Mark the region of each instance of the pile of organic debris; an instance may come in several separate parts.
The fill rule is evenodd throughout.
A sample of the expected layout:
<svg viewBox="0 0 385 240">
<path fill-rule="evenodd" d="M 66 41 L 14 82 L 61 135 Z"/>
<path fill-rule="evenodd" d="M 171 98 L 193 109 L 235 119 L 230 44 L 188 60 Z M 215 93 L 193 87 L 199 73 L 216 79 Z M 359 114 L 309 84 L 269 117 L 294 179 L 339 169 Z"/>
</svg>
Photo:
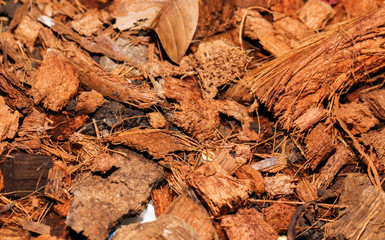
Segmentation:
<svg viewBox="0 0 385 240">
<path fill-rule="evenodd" d="M 1 2 L 0 115 L 0 223 L 0 239 L 114 239 L 246 240 L 251 239 L 385 239 L 385 196 L 383 189 L 385 178 L 385 80 L 385 4 L 380 0 L 114 0 L 58 0 L 12 1 Z M 152 201 L 157 219 L 151 222 L 127 224 L 127 219 L 141 214 Z"/>
</svg>

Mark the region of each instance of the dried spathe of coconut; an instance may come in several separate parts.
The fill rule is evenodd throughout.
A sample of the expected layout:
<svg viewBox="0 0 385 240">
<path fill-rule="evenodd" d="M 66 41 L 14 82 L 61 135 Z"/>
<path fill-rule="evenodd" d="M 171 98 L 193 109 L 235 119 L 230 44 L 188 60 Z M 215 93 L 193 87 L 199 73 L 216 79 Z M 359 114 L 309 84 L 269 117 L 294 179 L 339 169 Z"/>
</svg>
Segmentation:
<svg viewBox="0 0 385 240">
<path fill-rule="evenodd" d="M 201 43 L 195 56 L 199 63 L 198 70 L 201 79 L 203 90 L 203 97 L 207 99 L 215 97 L 218 91 L 218 87 L 228 84 L 232 81 L 244 75 L 245 74 L 246 64 L 252 59 L 245 54 L 240 48 L 230 45 L 220 40 L 210 42 Z"/>
</svg>

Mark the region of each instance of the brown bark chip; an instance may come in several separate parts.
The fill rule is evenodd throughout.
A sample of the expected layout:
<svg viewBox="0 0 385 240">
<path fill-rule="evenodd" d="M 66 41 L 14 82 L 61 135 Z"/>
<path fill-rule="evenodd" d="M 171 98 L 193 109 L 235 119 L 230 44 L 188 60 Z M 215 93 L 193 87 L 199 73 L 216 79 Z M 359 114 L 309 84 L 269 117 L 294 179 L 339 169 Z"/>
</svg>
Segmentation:
<svg viewBox="0 0 385 240">
<path fill-rule="evenodd" d="M 273 203 L 272 205 L 264 209 L 264 213 L 266 222 L 275 230 L 279 233 L 285 233 L 287 230 L 289 226 L 291 218 L 296 210 L 296 207 L 292 205 L 285 204 L 279 203 Z M 286 199 L 280 199 L 281 201 Z"/>
<path fill-rule="evenodd" d="M 204 94 L 203 92 L 204 98 L 211 98 L 215 97 L 218 91 L 218 87 L 228 84 L 234 80 L 241 77 L 245 74 L 246 66 L 250 59 L 240 48 L 232 46 L 222 41 L 218 40 L 213 42 L 201 43 L 195 55 L 200 65 L 197 71 L 200 73 Z"/>
<path fill-rule="evenodd" d="M 235 172 L 235 174 L 240 181 L 244 182 L 246 187 L 247 187 L 249 192 L 254 192 L 259 196 L 264 193 L 265 189 L 264 183 L 264 179 L 261 173 L 249 165 L 244 165 Z"/>
<path fill-rule="evenodd" d="M 385 166 L 385 140 L 384 136 L 385 132 L 385 128 L 380 130 L 374 130 L 367 132 L 369 133 L 362 134 L 361 140 L 365 145 L 369 146 L 373 146 L 376 154 L 378 158 L 378 160 L 382 166 Z"/>
<path fill-rule="evenodd" d="M 360 95 L 360 99 L 363 101 L 368 103 L 370 110 L 374 113 L 375 117 L 379 118 L 381 120 L 385 120 L 385 89 L 379 89 L 373 91 L 367 92 Z"/>
<path fill-rule="evenodd" d="M 94 10 L 92 10 L 84 14 L 79 18 L 71 22 L 71 24 L 72 28 L 78 32 L 78 33 L 86 36 L 89 37 L 91 36 L 102 28 L 103 24 L 103 22 L 98 19 L 98 12 Z"/>
<path fill-rule="evenodd" d="M 88 114 L 92 113 L 98 109 L 103 103 L 104 99 L 103 95 L 94 90 L 90 90 L 92 91 L 82 92 L 77 98 L 77 104 L 75 110 L 77 112 L 81 114 Z"/>
<path fill-rule="evenodd" d="M 174 118 L 173 122 L 178 126 L 184 129 L 188 133 L 199 140 L 202 141 L 213 137 L 214 130 L 219 126 L 220 121 L 219 114 L 219 110 L 216 101 L 211 99 L 201 100 L 203 99 L 188 99 L 190 100 L 183 101 L 180 106 L 179 105 L 174 113 Z"/>
<path fill-rule="evenodd" d="M 58 111 L 62 109 L 77 92 L 79 84 L 79 75 L 68 59 L 62 55 L 60 51 L 49 49 L 45 58 L 41 66 L 36 73 L 35 82 L 32 88 L 32 93 L 35 103 L 38 104 L 43 101 L 44 107 L 53 111 Z"/>
<path fill-rule="evenodd" d="M 15 37 L 19 40 L 24 43 L 29 47 L 33 47 L 35 41 L 39 33 L 41 26 L 37 21 L 32 19 L 28 16 L 24 16 L 15 31 Z"/>
<path fill-rule="evenodd" d="M 166 127 L 167 125 L 167 121 L 165 117 L 159 112 L 152 112 L 147 114 L 148 120 L 151 127 L 158 129 L 162 129 Z"/>
<path fill-rule="evenodd" d="M 341 213 L 342 216 L 335 221 L 331 222 L 331 225 L 327 234 L 328 239 L 336 239 L 335 236 L 339 239 L 385 239 L 385 231 L 382 229 L 385 224 L 385 193 L 370 185 L 369 180 L 366 176 L 355 174 L 349 174 L 345 180 L 340 199 L 340 203 L 348 205 L 347 209 Z"/>
<path fill-rule="evenodd" d="M 318 124 L 308 135 L 305 140 L 307 150 L 306 154 L 306 158 L 311 162 L 311 167 L 313 170 L 324 160 L 328 157 L 335 151 L 335 147 L 332 141 L 331 137 L 326 131 L 326 127 L 322 124 Z"/>
<path fill-rule="evenodd" d="M 217 239 L 216 229 L 215 228 L 212 220 L 209 214 L 194 194 L 189 192 L 187 194 L 183 194 L 173 201 L 171 205 L 167 208 L 164 214 L 174 216 L 180 218 L 195 230 L 199 237 L 199 239 L 212 240 Z"/>
<path fill-rule="evenodd" d="M 157 239 L 162 240 L 198 240 L 200 239 L 195 231 L 187 224 L 182 220 L 176 217 L 169 215 L 164 215 L 157 219 L 156 221 L 147 223 L 137 223 L 124 226 L 118 229 L 111 239 L 112 240 L 153 240 Z"/>
<path fill-rule="evenodd" d="M 298 16 L 300 20 L 306 24 L 308 28 L 313 30 L 317 30 L 324 27 L 329 20 L 334 17 L 335 13 L 335 12 L 331 6 L 320 0 L 310 0 L 306 2 L 304 6 L 302 6 L 298 13 Z"/>
<path fill-rule="evenodd" d="M 130 147 L 134 148 L 140 151 L 146 151 L 155 158 L 163 158 L 169 154 L 178 151 L 182 151 L 190 149 L 181 139 L 177 137 L 172 135 L 171 132 L 154 129 L 143 129 L 135 128 L 127 131 L 121 132 L 116 133 L 111 136 L 103 138 L 107 141 L 114 143 L 119 143 L 124 145 Z"/>
<path fill-rule="evenodd" d="M 23 122 L 18 132 L 18 136 L 20 137 L 15 140 L 26 146 L 32 149 L 39 149 L 41 146 L 41 141 L 40 137 L 44 135 L 45 133 L 45 127 L 46 115 L 33 108 L 30 112 L 28 116 L 25 117 Z"/>
<path fill-rule="evenodd" d="M 19 123 L 19 119 L 20 115 L 18 111 L 16 111 L 12 112 L 12 111 L 5 103 L 4 98 L 0 96 L 0 141 L 1 141 L 7 138 L 13 138 L 17 132 L 18 131 Z"/>
<path fill-rule="evenodd" d="M 265 49 L 271 53 L 276 56 L 280 56 L 286 54 L 284 53 L 290 50 L 288 39 L 284 35 L 280 35 L 276 30 L 273 25 L 259 14 L 259 12 L 255 10 L 250 10 L 252 11 L 247 11 L 247 17 L 245 23 L 244 32 L 244 36 L 245 36 L 254 40 L 258 40 L 263 47 Z M 236 12 L 235 17 L 240 24 L 242 19 L 246 12 L 246 9 L 240 9 Z"/>
<path fill-rule="evenodd" d="M 359 17 L 364 15 L 370 12 L 375 11 L 378 7 L 376 1 L 377 0 L 341 0 L 342 3 L 349 17 L 352 18 Z"/>
<path fill-rule="evenodd" d="M 78 184 L 73 190 L 74 198 L 70 212 L 67 218 L 67 225 L 75 231 L 84 235 L 92 240 L 106 239 L 108 236 L 108 230 L 115 225 L 120 218 L 128 214 L 138 214 L 145 209 L 145 204 L 149 199 L 152 186 L 161 180 L 165 178 L 165 172 L 160 166 L 138 154 L 129 151 L 125 151 L 126 157 L 116 154 L 114 156 L 117 160 L 117 165 L 118 169 L 106 178 L 95 176 L 90 176 Z"/>
<path fill-rule="evenodd" d="M 277 175 L 270 177 L 266 177 L 264 178 L 265 182 L 265 191 L 271 196 L 285 196 L 293 194 L 294 192 L 293 180 L 291 176 L 282 174 L 277 174 Z"/>
<path fill-rule="evenodd" d="M 207 163 L 198 168 L 191 176 L 189 180 L 190 185 L 193 187 L 203 200 L 208 207 L 210 212 L 215 216 L 219 216 L 235 210 L 244 204 L 248 197 L 248 195 L 245 186 L 225 171 L 218 165 L 214 163 Z"/>
<path fill-rule="evenodd" d="M 279 237 L 277 233 L 264 219 L 263 214 L 259 212 L 255 209 L 241 209 L 234 215 L 226 215 L 221 218 L 221 225 L 224 229 L 226 233 L 229 240 L 240 240 L 238 239 L 247 240 L 275 240 Z"/>
<path fill-rule="evenodd" d="M 380 122 L 376 117 L 375 119 L 373 112 L 369 108 L 369 104 L 356 101 L 351 103 L 345 104 L 341 104 L 338 110 L 338 114 L 343 122 L 347 125 L 352 134 L 358 134 L 366 132 Z"/>
</svg>

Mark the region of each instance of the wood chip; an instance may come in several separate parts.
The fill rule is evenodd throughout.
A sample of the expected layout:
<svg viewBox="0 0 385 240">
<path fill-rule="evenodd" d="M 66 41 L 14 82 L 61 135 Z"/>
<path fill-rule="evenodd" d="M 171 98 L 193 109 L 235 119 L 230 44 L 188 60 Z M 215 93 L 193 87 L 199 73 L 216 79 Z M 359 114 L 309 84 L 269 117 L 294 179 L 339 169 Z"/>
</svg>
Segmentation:
<svg viewBox="0 0 385 240">
<path fill-rule="evenodd" d="M 274 240 L 278 238 L 278 234 L 264 219 L 263 214 L 259 212 L 256 209 L 252 208 L 250 209 L 241 209 L 234 215 L 228 215 L 222 216 L 220 224 L 224 229 L 226 233 L 229 240 L 236 240 L 240 239 L 245 240 Z"/>
<path fill-rule="evenodd" d="M 19 119 L 20 115 L 18 111 L 12 111 L 5 103 L 4 99 L 1 95 L 0 98 L 0 122 L 1 120 L 0 129 L 0 141 L 1 141 L 8 138 L 13 138 L 16 134 L 18 130 L 19 124 Z"/>
<path fill-rule="evenodd" d="M 64 56 L 60 51 L 49 49 L 44 59 L 42 64 L 36 73 L 35 82 L 32 89 L 32 93 L 35 103 L 38 104 L 43 101 L 44 107 L 53 111 L 58 111 L 68 104 L 69 100 L 73 98 L 77 92 L 79 85 L 79 75 L 69 59 Z"/>
<path fill-rule="evenodd" d="M 234 211 L 243 205 L 248 197 L 246 189 L 243 185 L 215 163 L 207 163 L 196 169 L 189 179 L 189 184 L 193 187 L 203 200 L 208 207 L 210 211 L 214 216 L 219 216 Z"/>
<path fill-rule="evenodd" d="M 74 197 L 70 212 L 67 218 L 67 225 L 77 232 L 81 232 L 87 237 L 92 240 L 105 240 L 109 235 L 107 231 L 116 224 L 119 219 L 128 214 L 138 214 L 145 209 L 145 204 L 149 199 L 152 185 L 165 178 L 165 173 L 163 169 L 154 162 L 146 159 L 141 155 L 125 150 L 126 157 L 116 154 L 112 155 L 116 158 L 118 169 L 112 173 L 106 178 L 94 175 L 87 178 L 81 182 L 73 189 Z"/>
<path fill-rule="evenodd" d="M 271 196 L 286 196 L 290 195 L 294 193 L 294 186 L 292 177 L 287 175 L 281 174 L 277 174 L 277 175 L 270 177 L 266 177 L 264 178 L 265 184 L 265 191 Z"/>
<path fill-rule="evenodd" d="M 320 29 L 325 27 L 326 23 L 332 18 L 334 17 L 335 13 L 335 12 L 331 6 L 322 1 L 318 0 L 309 0 L 303 5 L 299 11 L 298 16 L 300 20 L 306 24 L 309 29 L 316 30 Z"/>
</svg>

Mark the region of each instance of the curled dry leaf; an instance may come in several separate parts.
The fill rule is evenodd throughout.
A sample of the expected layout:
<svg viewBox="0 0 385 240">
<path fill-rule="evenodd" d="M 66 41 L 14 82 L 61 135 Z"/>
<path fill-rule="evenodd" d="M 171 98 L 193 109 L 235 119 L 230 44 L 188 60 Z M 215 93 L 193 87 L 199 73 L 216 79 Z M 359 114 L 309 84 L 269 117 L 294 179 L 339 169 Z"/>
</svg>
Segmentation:
<svg viewBox="0 0 385 240">
<path fill-rule="evenodd" d="M 172 0 L 160 15 L 157 22 L 155 22 L 154 28 L 159 37 L 164 48 L 166 52 L 172 61 L 179 63 L 186 51 L 191 41 L 197 25 L 199 15 L 199 11 L 198 0 Z"/>
<path fill-rule="evenodd" d="M 115 27 L 122 31 L 129 29 L 143 29 L 151 27 L 156 31 L 165 50 L 170 59 L 176 63 L 179 63 L 186 51 L 191 41 L 197 26 L 199 14 L 199 9 L 198 0 L 147 0 L 143 1 L 135 0 L 115 0 L 111 7 L 110 6 L 111 13 L 116 19 Z"/>
</svg>

